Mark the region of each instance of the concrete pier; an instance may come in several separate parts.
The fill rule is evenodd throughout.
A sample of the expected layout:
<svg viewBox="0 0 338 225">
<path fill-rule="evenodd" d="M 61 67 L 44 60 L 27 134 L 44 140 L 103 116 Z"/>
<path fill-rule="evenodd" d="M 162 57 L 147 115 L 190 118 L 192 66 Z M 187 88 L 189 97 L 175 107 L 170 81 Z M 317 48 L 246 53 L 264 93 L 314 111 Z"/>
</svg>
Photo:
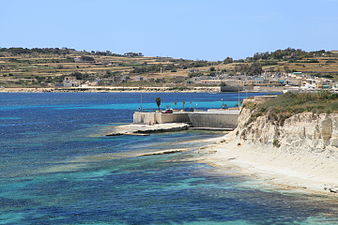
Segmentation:
<svg viewBox="0 0 338 225">
<path fill-rule="evenodd" d="M 151 112 L 135 112 L 133 116 L 133 123 L 138 124 L 153 124 L 176 123 L 189 123 L 192 127 L 201 128 L 223 128 L 228 130 L 232 130 L 236 128 L 238 123 L 239 110 L 208 110 L 210 111 L 187 112 L 175 112 L 171 113 Z"/>
</svg>

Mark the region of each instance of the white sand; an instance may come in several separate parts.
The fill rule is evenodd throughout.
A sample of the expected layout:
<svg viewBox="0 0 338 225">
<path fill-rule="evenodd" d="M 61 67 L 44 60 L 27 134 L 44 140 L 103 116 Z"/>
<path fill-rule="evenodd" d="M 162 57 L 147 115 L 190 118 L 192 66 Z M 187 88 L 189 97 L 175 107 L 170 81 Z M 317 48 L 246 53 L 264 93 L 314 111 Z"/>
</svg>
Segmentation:
<svg viewBox="0 0 338 225">
<path fill-rule="evenodd" d="M 301 150 L 296 153 L 281 151 L 280 149 L 263 145 L 242 144 L 238 147 L 237 142 L 225 139 L 218 143 L 205 148 L 204 153 L 210 153 L 202 157 L 202 161 L 209 163 L 216 167 L 225 168 L 231 165 L 239 166 L 245 174 L 253 175 L 265 183 L 278 185 L 290 189 L 299 189 L 312 191 L 329 192 L 328 188 L 335 189 L 338 185 L 338 153 L 326 152 L 321 152 L 315 153 Z"/>
</svg>

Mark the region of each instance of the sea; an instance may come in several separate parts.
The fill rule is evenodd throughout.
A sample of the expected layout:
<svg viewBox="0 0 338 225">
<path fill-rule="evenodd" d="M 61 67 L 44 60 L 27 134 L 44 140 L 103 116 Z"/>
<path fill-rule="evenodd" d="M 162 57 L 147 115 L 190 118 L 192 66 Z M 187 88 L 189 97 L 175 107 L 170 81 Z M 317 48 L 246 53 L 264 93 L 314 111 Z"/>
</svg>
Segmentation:
<svg viewBox="0 0 338 225">
<path fill-rule="evenodd" d="M 161 108 L 195 108 L 199 109 L 220 108 L 225 104 L 230 107 L 235 105 L 242 99 L 250 96 L 270 94 L 274 93 L 175 93 L 0 93 L 0 224 L 22 225 L 61 224 L 88 225 L 125 224 L 143 225 L 154 224 L 229 225 L 260 224 L 338 224 L 338 198 L 324 195 L 290 190 L 262 185 L 253 177 L 240 173 L 230 166 L 224 171 L 194 160 L 196 150 L 207 144 L 210 139 L 223 136 L 224 132 L 192 130 L 153 134 L 149 136 L 121 136 L 109 137 L 105 136 L 114 126 L 131 123 L 133 112 L 141 109 L 151 111 L 157 108 L 154 98 L 161 97 Z M 144 153 L 183 148 L 189 150 L 165 155 L 154 155 L 140 156 Z"/>
</svg>

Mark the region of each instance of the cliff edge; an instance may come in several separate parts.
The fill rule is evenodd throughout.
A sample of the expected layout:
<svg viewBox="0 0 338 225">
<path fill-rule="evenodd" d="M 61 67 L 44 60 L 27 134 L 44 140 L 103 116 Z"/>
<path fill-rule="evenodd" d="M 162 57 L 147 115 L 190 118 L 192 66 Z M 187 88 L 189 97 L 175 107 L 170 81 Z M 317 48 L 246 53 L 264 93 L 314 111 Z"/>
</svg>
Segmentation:
<svg viewBox="0 0 338 225">
<path fill-rule="evenodd" d="M 305 112 L 294 115 L 284 120 L 282 124 L 278 121 L 269 119 L 269 115 L 261 115 L 254 121 L 250 122 L 252 114 L 251 109 L 244 108 L 239 117 L 239 124 L 233 133 L 235 134 L 236 138 L 239 142 L 245 142 L 255 144 L 261 144 L 275 148 L 278 148 L 283 151 L 288 152 L 304 151 L 316 153 L 327 153 L 328 156 L 338 154 L 338 113 L 328 113 L 315 114 L 311 112 Z"/>
<path fill-rule="evenodd" d="M 216 153 L 210 156 L 211 161 L 215 164 L 221 166 L 231 162 L 253 172 L 263 174 L 268 180 L 276 183 L 316 190 L 338 193 L 338 114 L 336 105 L 331 109 L 330 107 L 323 107 L 322 102 L 324 104 L 336 104 L 336 95 L 335 97 L 325 102 L 319 101 L 320 105 L 311 103 L 308 101 L 302 105 L 296 104 L 295 108 L 283 107 L 283 98 L 291 96 L 262 99 L 260 96 L 256 99 L 249 99 L 245 102 L 240 114 L 238 127 L 227 135 L 223 141 L 214 147 Z M 307 112 L 310 108 L 313 112 Z M 278 105 L 279 109 L 274 106 Z"/>
</svg>

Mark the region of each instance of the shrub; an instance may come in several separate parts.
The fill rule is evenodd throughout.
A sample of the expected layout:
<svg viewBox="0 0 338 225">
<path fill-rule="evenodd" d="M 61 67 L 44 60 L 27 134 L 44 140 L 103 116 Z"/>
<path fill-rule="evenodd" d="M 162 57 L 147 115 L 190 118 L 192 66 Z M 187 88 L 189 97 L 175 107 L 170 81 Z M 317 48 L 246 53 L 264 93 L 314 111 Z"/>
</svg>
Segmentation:
<svg viewBox="0 0 338 225">
<path fill-rule="evenodd" d="M 75 76 L 77 80 L 85 80 L 90 76 L 88 74 L 79 72 L 74 72 L 69 75 L 71 76 Z"/>
<path fill-rule="evenodd" d="M 95 59 L 93 57 L 87 56 L 82 56 L 80 57 L 82 61 L 89 62 L 95 62 Z"/>
<path fill-rule="evenodd" d="M 273 143 L 273 146 L 277 147 L 278 149 L 281 145 L 278 139 L 274 139 L 272 145 Z"/>
<path fill-rule="evenodd" d="M 204 75 L 204 73 L 198 72 L 193 72 L 189 73 L 188 77 L 189 75 L 189 79 L 190 78 L 202 76 Z"/>
<path fill-rule="evenodd" d="M 327 60 L 326 63 L 328 64 L 332 63 L 336 63 L 336 61 L 334 60 Z"/>
<path fill-rule="evenodd" d="M 323 91 L 316 93 L 303 93 L 299 94 L 289 93 L 277 96 L 276 98 L 265 102 L 260 104 L 251 103 L 247 103 L 243 106 L 253 111 L 251 117 L 248 122 L 247 125 L 256 120 L 256 118 L 262 115 L 267 115 L 268 120 L 277 122 L 281 126 L 283 126 L 285 120 L 295 114 L 305 112 L 310 112 L 318 114 L 321 113 L 327 113 L 338 112 L 338 94 L 327 91 Z"/>
</svg>

